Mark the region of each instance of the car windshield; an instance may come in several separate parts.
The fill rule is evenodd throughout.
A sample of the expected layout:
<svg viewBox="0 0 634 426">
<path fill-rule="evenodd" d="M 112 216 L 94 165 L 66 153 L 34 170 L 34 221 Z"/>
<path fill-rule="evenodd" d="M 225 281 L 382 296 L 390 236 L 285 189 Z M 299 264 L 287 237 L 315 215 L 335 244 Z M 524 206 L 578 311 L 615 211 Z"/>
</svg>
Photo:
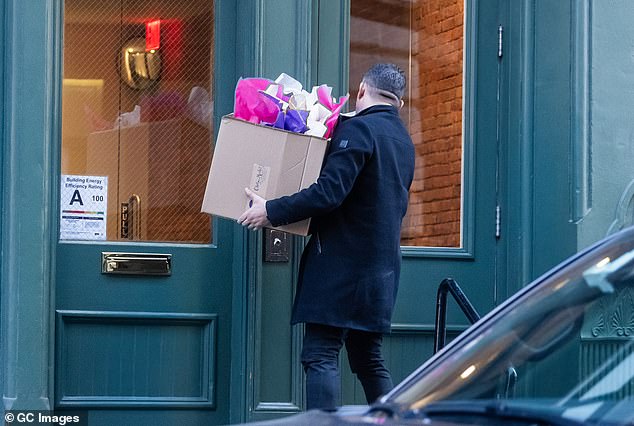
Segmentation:
<svg viewBox="0 0 634 426">
<path fill-rule="evenodd" d="M 399 385 L 384 401 L 410 413 L 429 411 L 430 407 L 470 403 L 472 407 L 485 402 L 541 409 L 565 419 L 591 424 L 631 424 L 634 420 L 634 231 L 630 229 L 594 246 L 571 261 L 553 270 L 529 286 L 518 297 L 513 298 L 479 322 Z"/>
</svg>

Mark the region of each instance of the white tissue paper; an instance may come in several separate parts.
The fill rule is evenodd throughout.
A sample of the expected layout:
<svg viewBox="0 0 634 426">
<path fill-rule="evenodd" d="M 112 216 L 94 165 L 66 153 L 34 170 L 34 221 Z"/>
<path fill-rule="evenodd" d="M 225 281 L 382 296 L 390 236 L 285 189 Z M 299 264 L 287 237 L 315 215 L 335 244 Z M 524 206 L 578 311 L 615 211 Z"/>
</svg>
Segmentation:
<svg viewBox="0 0 634 426">
<path fill-rule="evenodd" d="M 212 128 L 213 110 L 213 103 L 208 92 L 202 87 L 198 86 L 194 86 L 191 91 L 188 99 L 187 106 L 189 115 L 193 121 L 208 128 Z"/>
<path fill-rule="evenodd" d="M 141 112 L 141 108 L 139 105 L 135 105 L 134 109 L 130 112 L 120 113 L 116 120 L 115 119 L 114 128 L 116 129 L 118 128 L 129 127 L 137 125 L 140 123 Z"/>
</svg>

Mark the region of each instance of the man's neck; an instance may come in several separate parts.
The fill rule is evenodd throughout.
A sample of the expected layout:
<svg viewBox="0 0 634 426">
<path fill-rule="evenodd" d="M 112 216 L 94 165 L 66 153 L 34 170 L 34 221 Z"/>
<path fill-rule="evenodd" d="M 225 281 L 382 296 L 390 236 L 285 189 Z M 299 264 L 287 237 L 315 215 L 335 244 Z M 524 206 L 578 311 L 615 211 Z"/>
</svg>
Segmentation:
<svg viewBox="0 0 634 426">
<path fill-rule="evenodd" d="M 377 102 L 373 102 L 369 105 L 368 105 L 363 109 L 359 111 L 356 112 L 359 113 L 366 111 L 366 110 L 375 106 L 389 106 L 394 107 L 394 105 L 390 103 L 381 101 L 375 101 Z"/>
</svg>

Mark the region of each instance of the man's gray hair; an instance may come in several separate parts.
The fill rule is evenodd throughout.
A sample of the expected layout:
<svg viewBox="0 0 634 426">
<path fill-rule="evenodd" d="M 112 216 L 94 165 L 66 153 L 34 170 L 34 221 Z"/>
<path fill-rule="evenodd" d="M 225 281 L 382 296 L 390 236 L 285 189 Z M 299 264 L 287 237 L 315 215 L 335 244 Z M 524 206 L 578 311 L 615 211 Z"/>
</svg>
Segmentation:
<svg viewBox="0 0 634 426">
<path fill-rule="evenodd" d="M 402 98 L 405 90 L 406 82 L 405 73 L 397 65 L 389 63 L 380 63 L 372 66 L 363 76 L 362 81 L 373 88 L 379 91 L 385 91 L 395 95 L 398 100 Z"/>
</svg>

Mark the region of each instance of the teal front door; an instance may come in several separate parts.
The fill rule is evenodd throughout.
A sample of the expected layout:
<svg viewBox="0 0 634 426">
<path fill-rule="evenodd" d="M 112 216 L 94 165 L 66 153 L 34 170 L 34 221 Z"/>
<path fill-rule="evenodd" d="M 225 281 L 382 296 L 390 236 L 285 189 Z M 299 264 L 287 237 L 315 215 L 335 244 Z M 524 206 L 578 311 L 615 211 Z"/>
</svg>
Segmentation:
<svg viewBox="0 0 634 426">
<path fill-rule="evenodd" d="M 499 25 L 505 26 L 504 13 L 496 1 L 443 1 L 321 0 L 313 3 L 312 38 L 313 61 L 307 82 L 333 84 L 336 96 L 350 92 L 351 110 L 362 73 L 374 62 L 394 62 L 403 68 L 408 77 L 408 90 L 401 116 L 408 126 L 416 147 L 416 175 L 411 189 L 409 210 L 403 224 L 401 281 L 391 335 L 386 338 L 384 352 L 395 381 L 400 381 L 432 355 L 436 293 L 439 284 L 446 277 L 455 278 L 480 314 L 486 313 L 507 296 L 506 282 L 503 278 L 507 237 L 504 232 L 507 208 L 503 175 L 506 169 L 503 135 L 504 112 L 497 101 L 504 93 L 505 56 L 498 53 Z M 303 374 L 299 360 L 303 328 L 289 326 L 298 259 L 304 244 L 295 238 L 290 262 L 282 264 L 261 262 L 260 239 L 253 246 L 254 277 L 250 289 L 248 366 L 247 418 L 253 420 L 275 417 L 300 411 L 303 406 Z M 346 356 L 342 355 L 343 404 L 366 403 L 360 384 L 348 370 Z M 448 339 L 467 328 L 468 323 L 454 303 L 449 301 Z M 276 62 L 263 64 L 268 77 L 276 77 L 279 72 L 293 68 L 293 63 L 284 69 Z M 265 8 L 262 17 L 279 16 Z M 300 20 L 303 29 L 310 24 Z M 302 9 L 297 2 L 298 17 Z"/>
<path fill-rule="evenodd" d="M 437 288 L 444 278 L 454 278 L 479 313 L 485 314 L 506 297 L 504 274 L 505 235 L 501 233 L 501 219 L 505 211 L 504 196 L 500 183 L 504 160 L 501 150 L 501 112 L 498 101 L 502 88 L 503 52 L 499 51 L 500 25 L 504 31 L 501 12 L 496 1 L 419 1 L 396 3 L 350 0 L 349 87 L 353 100 L 363 72 L 374 62 L 393 62 L 399 64 L 408 77 L 408 91 L 401 114 L 408 127 L 416 148 L 416 172 L 411 190 L 408 212 L 404 220 L 401 239 L 403 254 L 401 280 L 391 335 L 386 339 L 384 351 L 395 381 L 400 381 L 433 354 Z M 467 327 L 469 323 L 450 297 L 447 323 L 449 340 Z M 363 403 L 365 399 L 359 383 L 349 373 L 344 379 L 344 403 Z"/>
<path fill-rule="evenodd" d="M 56 251 L 55 325 L 55 409 L 87 411 L 90 425 L 222 424 L 230 422 L 232 290 L 242 274 L 233 272 L 235 224 L 199 213 L 213 150 L 217 117 L 230 111 L 233 86 L 223 80 L 236 82 L 233 73 L 235 8 L 227 2 L 199 1 L 66 0 L 59 10 L 63 31 L 63 67 L 61 82 L 61 161 L 59 173 L 59 241 Z"/>
</svg>

